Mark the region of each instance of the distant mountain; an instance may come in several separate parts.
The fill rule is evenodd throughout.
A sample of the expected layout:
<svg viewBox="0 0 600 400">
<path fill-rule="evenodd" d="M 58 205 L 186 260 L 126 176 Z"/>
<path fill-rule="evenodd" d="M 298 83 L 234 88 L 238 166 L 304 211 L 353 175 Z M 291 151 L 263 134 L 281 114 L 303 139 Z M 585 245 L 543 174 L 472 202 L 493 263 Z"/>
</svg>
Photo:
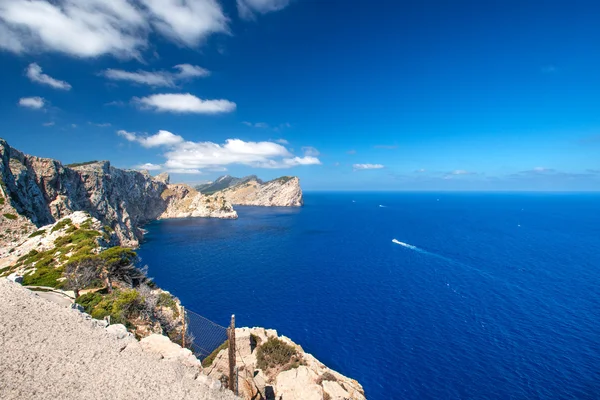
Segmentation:
<svg viewBox="0 0 600 400">
<path fill-rule="evenodd" d="M 213 194 L 218 191 L 238 185 L 246 182 L 255 181 L 262 184 L 262 181 L 255 175 L 250 175 L 242 178 L 238 178 L 228 175 L 220 177 L 213 182 L 205 184 L 195 186 L 195 189 L 204 194 L 208 195 Z"/>
</svg>

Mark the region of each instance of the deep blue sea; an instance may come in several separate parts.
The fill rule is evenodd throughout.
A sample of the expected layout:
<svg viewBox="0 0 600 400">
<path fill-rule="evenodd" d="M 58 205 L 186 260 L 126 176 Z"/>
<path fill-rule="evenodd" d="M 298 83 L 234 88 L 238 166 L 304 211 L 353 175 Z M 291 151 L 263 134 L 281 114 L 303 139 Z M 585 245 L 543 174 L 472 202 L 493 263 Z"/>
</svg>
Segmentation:
<svg viewBox="0 0 600 400">
<path fill-rule="evenodd" d="M 185 306 L 225 326 L 233 313 L 238 326 L 262 326 L 277 329 L 330 367 L 361 382 L 369 399 L 600 399 L 600 194 L 384 193 L 306 193 L 303 208 L 237 207 L 239 220 L 193 219 L 160 221 L 147 226 L 149 232 L 139 253 L 158 285 L 176 294 Z"/>
</svg>

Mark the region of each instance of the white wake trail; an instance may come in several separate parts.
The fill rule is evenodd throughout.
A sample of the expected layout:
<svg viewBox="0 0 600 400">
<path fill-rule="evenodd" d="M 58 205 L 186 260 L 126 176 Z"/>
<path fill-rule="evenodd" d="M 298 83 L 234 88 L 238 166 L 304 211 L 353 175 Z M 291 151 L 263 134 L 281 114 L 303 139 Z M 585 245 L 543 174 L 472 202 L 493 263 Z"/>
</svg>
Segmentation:
<svg viewBox="0 0 600 400">
<path fill-rule="evenodd" d="M 392 242 L 394 243 L 402 246 L 413 250 L 418 250 L 416 251 L 420 250 L 415 246 L 396 240 L 398 239 L 393 239 Z"/>
</svg>

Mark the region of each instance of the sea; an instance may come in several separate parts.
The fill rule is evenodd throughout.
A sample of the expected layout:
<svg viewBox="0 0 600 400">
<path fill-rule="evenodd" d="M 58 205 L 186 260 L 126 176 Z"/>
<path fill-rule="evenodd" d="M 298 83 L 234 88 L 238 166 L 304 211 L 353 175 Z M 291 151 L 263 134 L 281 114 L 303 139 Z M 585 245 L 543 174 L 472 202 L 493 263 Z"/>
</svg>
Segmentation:
<svg viewBox="0 0 600 400">
<path fill-rule="evenodd" d="M 369 399 L 600 399 L 600 194 L 570 193 L 349 193 L 307 192 L 302 208 L 237 207 L 239 220 L 200 219 L 165 220 L 151 223 L 139 254 L 157 284 L 177 296 L 186 307 L 225 327 L 234 313 L 237 326 L 270 327 L 287 336 L 332 369 L 360 381 Z"/>
</svg>

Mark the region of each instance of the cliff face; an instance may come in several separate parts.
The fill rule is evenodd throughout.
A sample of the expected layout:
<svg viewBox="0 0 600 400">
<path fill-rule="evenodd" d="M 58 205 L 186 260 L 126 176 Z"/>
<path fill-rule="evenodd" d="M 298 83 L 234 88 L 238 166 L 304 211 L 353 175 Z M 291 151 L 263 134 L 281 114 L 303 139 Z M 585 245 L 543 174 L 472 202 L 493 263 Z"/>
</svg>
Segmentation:
<svg viewBox="0 0 600 400">
<path fill-rule="evenodd" d="M 302 190 L 299 183 L 299 178 L 286 176 L 264 183 L 256 178 L 256 177 L 219 191 L 215 193 L 221 195 L 232 204 L 237 205 L 268 206 L 303 206 L 303 197 Z"/>
<path fill-rule="evenodd" d="M 168 175 L 164 174 L 154 178 L 146 172 L 116 169 L 106 161 L 89 163 L 72 167 L 64 166 L 59 161 L 26 155 L 8 145 L 4 140 L 0 139 L 0 176 L 4 201 L 2 205 L 9 211 L 14 210 L 15 218 L 0 216 L 0 225 L 20 223 L 19 228 L 21 234 L 29 233 L 38 227 L 53 223 L 58 219 L 77 211 L 85 211 L 98 220 L 114 229 L 121 244 L 134 247 L 141 237 L 140 226 L 159 217 L 198 216 L 225 218 L 234 218 L 238 216 L 228 203 L 217 207 L 196 192 L 183 193 L 174 185 L 169 185 Z M 175 196 L 163 196 L 164 192 L 173 187 L 175 192 L 180 193 Z M 14 238 L 1 238 L 0 245 L 10 243 Z M 186 211 L 165 213 L 169 209 Z M 14 214 L 3 210 L 3 214 Z"/>
<path fill-rule="evenodd" d="M 355 380 L 347 377 L 327 367 L 310 354 L 305 352 L 301 347 L 285 336 L 279 336 L 275 330 L 260 328 L 236 328 L 236 349 L 238 353 L 236 359 L 236 364 L 239 370 L 239 377 L 238 381 L 240 397 L 249 400 L 253 399 L 274 398 L 286 400 L 320 400 L 324 399 L 339 400 L 365 400 L 364 388 Z M 291 348 L 296 353 L 292 360 L 285 365 L 272 365 L 265 370 L 261 362 L 260 349 L 273 339 Z M 228 349 L 226 348 L 217 353 L 212 364 L 206 367 L 209 376 L 215 379 L 227 380 L 228 372 Z M 268 393 L 272 393 L 275 397 L 269 397 Z"/>
</svg>

